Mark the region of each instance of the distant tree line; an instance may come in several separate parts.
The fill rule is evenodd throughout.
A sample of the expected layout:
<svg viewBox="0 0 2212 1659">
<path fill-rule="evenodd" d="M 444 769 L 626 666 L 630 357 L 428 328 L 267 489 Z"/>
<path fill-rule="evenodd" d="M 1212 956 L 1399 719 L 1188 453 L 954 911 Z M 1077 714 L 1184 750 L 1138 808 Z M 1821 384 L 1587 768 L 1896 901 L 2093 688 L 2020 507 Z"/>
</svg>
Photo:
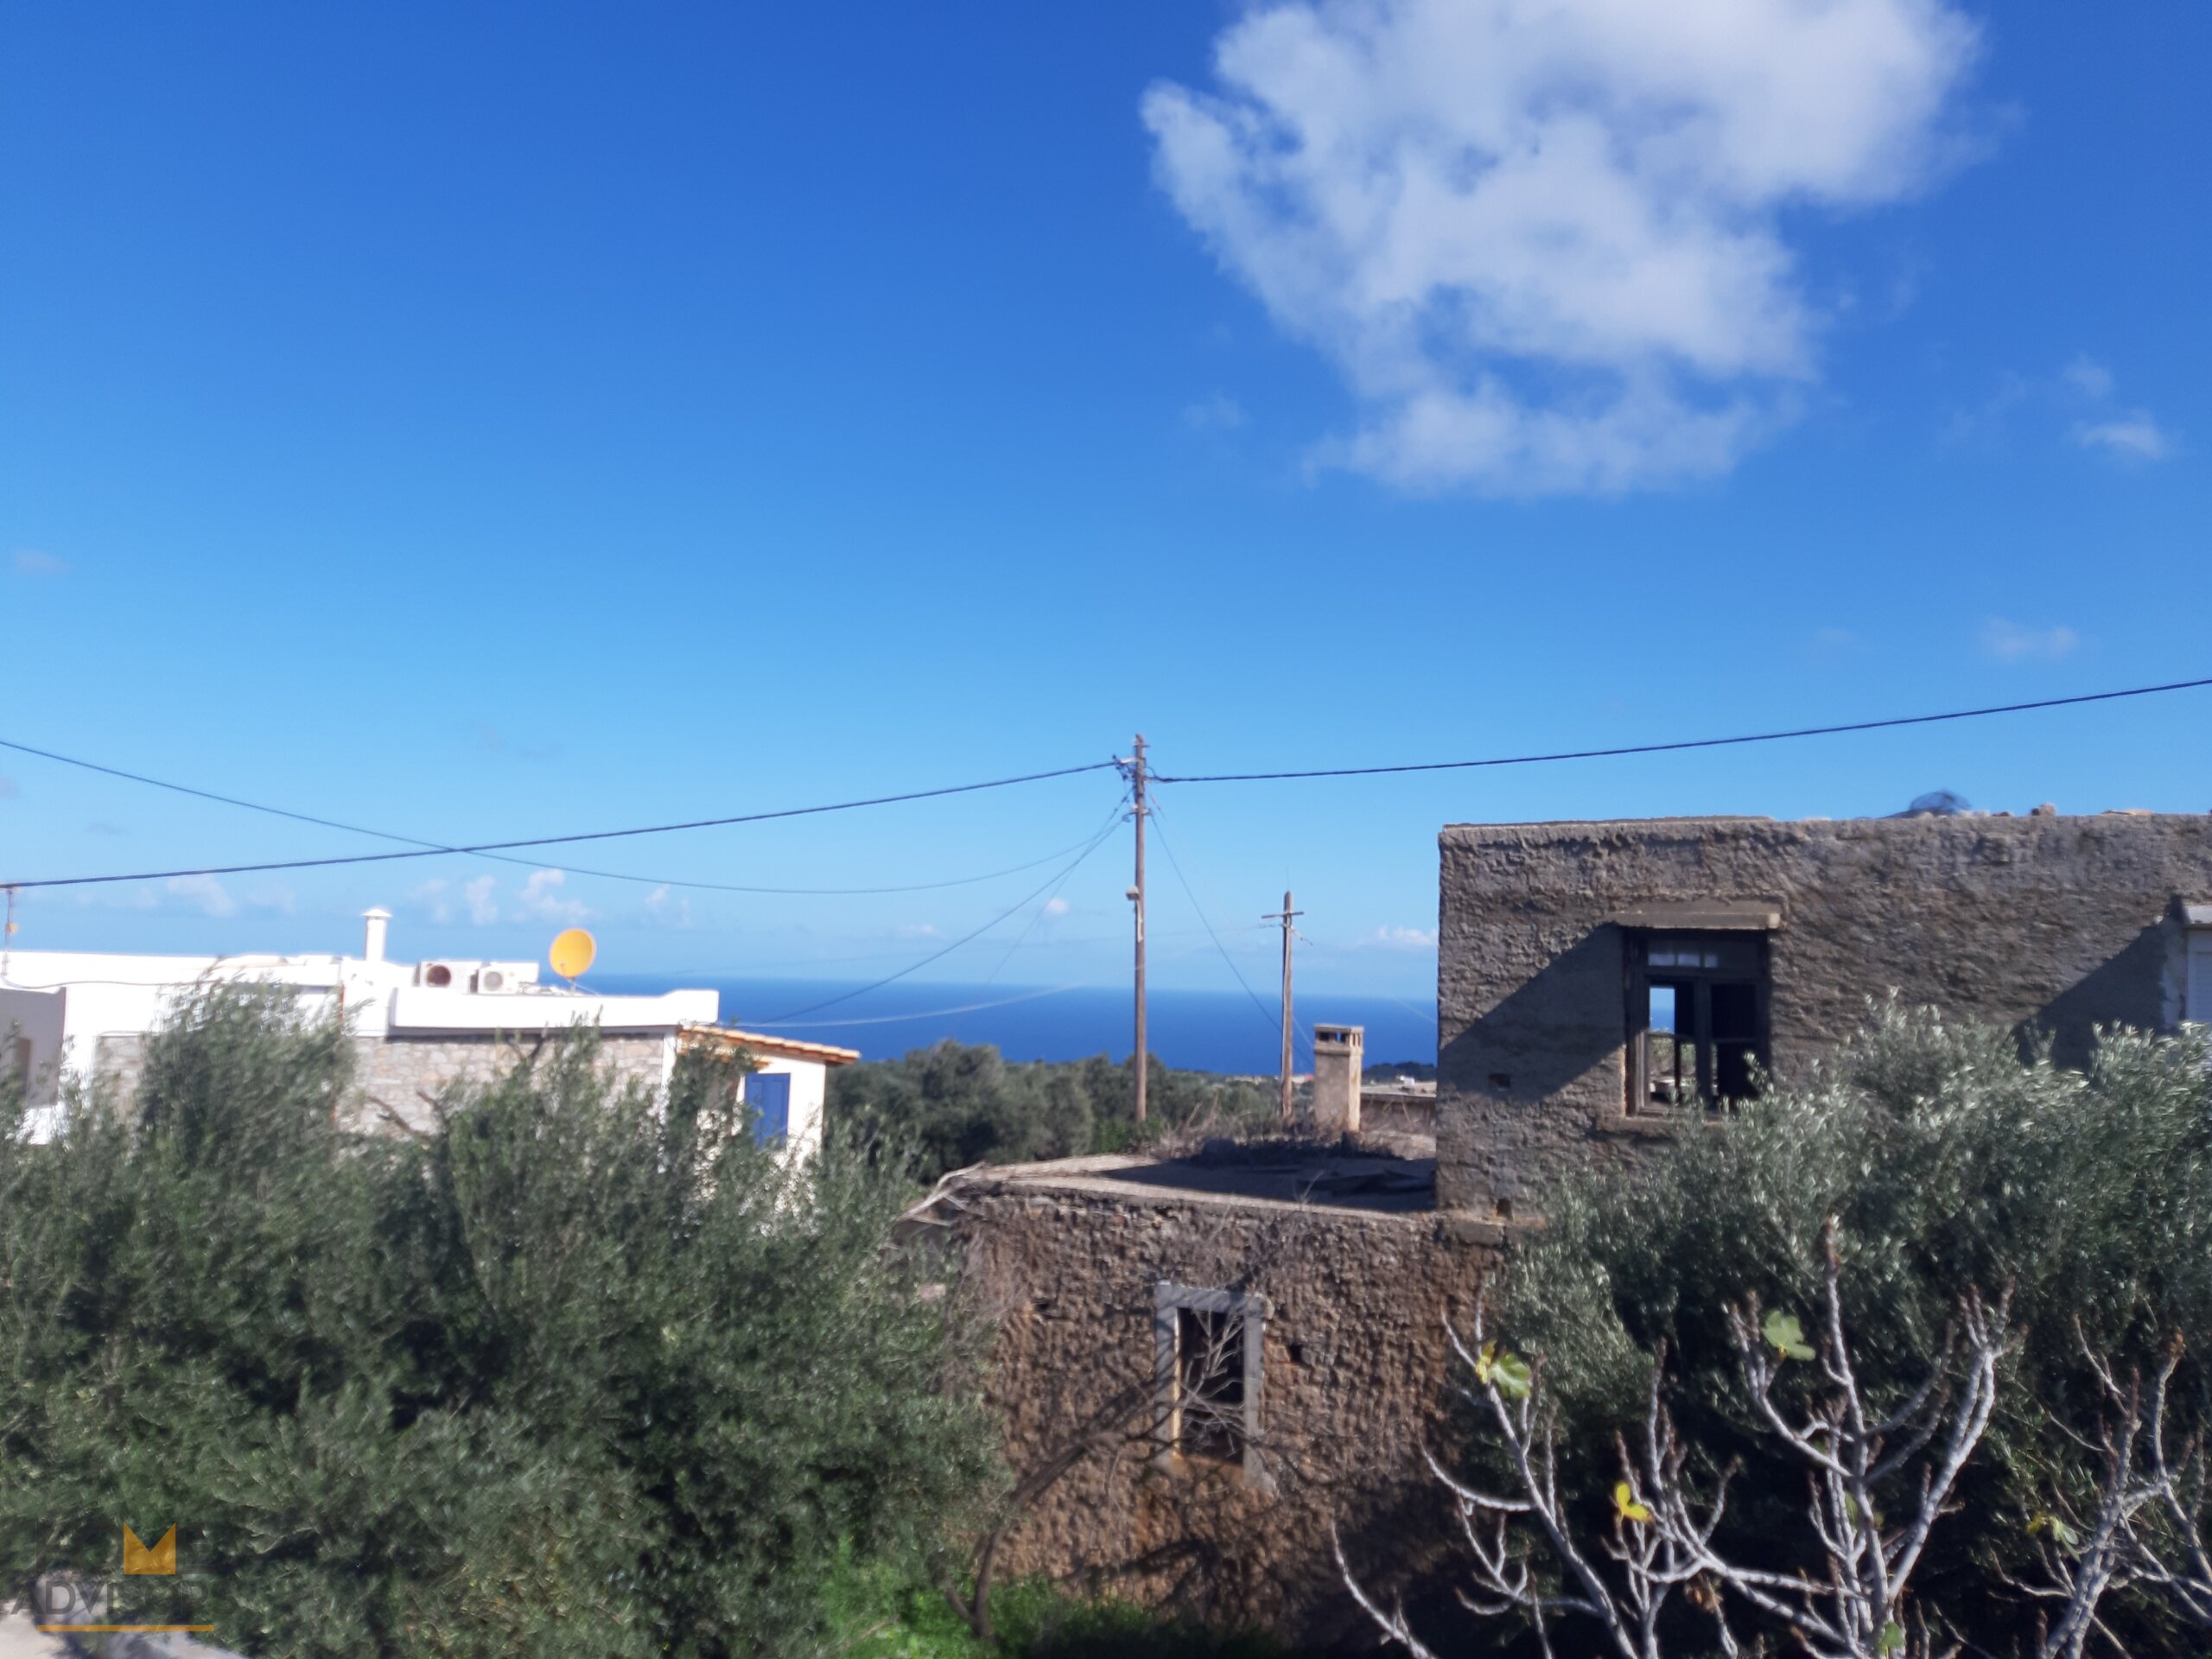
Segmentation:
<svg viewBox="0 0 2212 1659">
<path fill-rule="evenodd" d="M 1274 1084 L 1167 1067 L 1154 1054 L 1147 1068 L 1147 1123 L 1141 1128 L 1134 1118 L 1134 1066 L 1102 1054 L 1072 1062 L 1007 1062 L 995 1046 L 946 1040 L 895 1059 L 857 1064 L 832 1072 L 827 1104 L 833 1131 L 865 1141 L 907 1150 L 915 1173 L 925 1179 L 982 1162 L 1002 1164 L 1128 1150 L 1157 1134 L 1236 1130 L 1273 1123 L 1277 1106 Z"/>
</svg>

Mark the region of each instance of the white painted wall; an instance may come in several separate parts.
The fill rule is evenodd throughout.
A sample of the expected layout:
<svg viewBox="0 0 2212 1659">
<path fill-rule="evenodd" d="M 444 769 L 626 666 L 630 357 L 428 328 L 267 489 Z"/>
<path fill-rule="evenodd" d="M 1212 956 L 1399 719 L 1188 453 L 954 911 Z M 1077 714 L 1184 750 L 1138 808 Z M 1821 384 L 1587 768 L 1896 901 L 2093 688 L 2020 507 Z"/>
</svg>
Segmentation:
<svg viewBox="0 0 2212 1659">
<path fill-rule="evenodd" d="M 717 1020 L 720 995 L 713 990 L 679 990 L 656 996 L 604 995 L 531 984 L 496 995 L 416 985 L 417 963 L 344 957 L 179 957 L 17 950 L 8 952 L 5 976 L 0 978 L 0 1039 L 15 1025 L 31 1040 L 30 1066 L 42 1087 L 37 1105 L 49 1109 L 71 1084 L 88 1084 L 103 1036 L 144 1036 L 162 1025 L 179 1003 L 198 988 L 230 981 L 292 986 L 303 1013 L 316 1016 L 339 1010 L 360 1038 L 547 1032 L 593 1024 L 607 1032 L 664 1032 L 664 1080 L 675 1058 L 678 1027 Z M 49 1138 L 59 1123 L 48 1109 L 30 1125 L 35 1138 Z M 803 1085 L 794 1079 L 791 1111 L 796 1138 Z M 818 1146 L 819 1084 L 813 1092 Z M 0 1063 L 12 1062 L 12 1050 L 0 1051 Z"/>
<path fill-rule="evenodd" d="M 758 1057 L 757 1071 L 791 1077 L 786 1145 L 788 1160 L 798 1160 L 818 1156 L 823 1143 L 825 1113 L 827 1066 L 822 1063 L 780 1057 Z"/>
</svg>

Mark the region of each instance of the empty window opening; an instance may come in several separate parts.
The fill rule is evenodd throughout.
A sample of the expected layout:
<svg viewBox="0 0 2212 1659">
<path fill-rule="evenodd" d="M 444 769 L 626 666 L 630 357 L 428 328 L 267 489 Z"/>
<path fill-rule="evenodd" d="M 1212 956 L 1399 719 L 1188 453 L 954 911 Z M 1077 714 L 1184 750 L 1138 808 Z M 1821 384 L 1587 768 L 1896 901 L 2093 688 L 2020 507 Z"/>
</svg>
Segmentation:
<svg viewBox="0 0 2212 1659">
<path fill-rule="evenodd" d="M 1160 1455 L 1174 1464 L 1198 1464 L 1233 1468 L 1245 1479 L 1268 1482 L 1260 1443 L 1262 1367 L 1268 1303 L 1259 1293 L 1161 1282 L 1154 1287 L 1155 1436 Z"/>
<path fill-rule="evenodd" d="M 1713 1109 L 1751 1097 L 1768 1051 L 1766 946 L 1764 938 L 1730 934 L 1701 935 L 1633 935 L 1629 957 L 1630 1052 L 1629 1110 L 1633 1114 L 1658 1114 L 1687 1109 Z"/>
<path fill-rule="evenodd" d="M 1241 1460 L 1244 1450 L 1245 1381 L 1244 1319 L 1241 1312 L 1183 1307 L 1178 1310 L 1178 1415 L 1177 1449 L 1185 1456 L 1225 1461 Z"/>
</svg>

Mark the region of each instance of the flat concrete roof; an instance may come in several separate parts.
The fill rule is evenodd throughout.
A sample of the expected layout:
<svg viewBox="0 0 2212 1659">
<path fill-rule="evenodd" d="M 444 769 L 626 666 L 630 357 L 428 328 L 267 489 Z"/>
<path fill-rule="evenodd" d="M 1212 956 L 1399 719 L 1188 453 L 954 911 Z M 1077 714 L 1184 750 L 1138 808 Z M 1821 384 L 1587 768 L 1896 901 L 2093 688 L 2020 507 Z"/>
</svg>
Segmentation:
<svg viewBox="0 0 2212 1659">
<path fill-rule="evenodd" d="M 1007 1186 L 1085 1192 L 1138 1201 L 1200 1201 L 1272 1206 L 1318 1207 L 1392 1215 L 1434 1210 L 1434 1157 L 1405 1157 L 1381 1149 L 1353 1147 L 1220 1143 L 1194 1155 L 1166 1159 L 1123 1155 L 1095 1156 L 977 1170 L 973 1179 L 1003 1181 Z"/>
<path fill-rule="evenodd" d="M 2142 808 L 2116 808 L 2081 814 L 2044 814 L 1969 810 L 1955 814 L 1925 813 L 1910 816 L 1900 813 L 1844 817 L 1811 816 L 1796 818 L 1779 818 L 1761 815 L 1689 815 L 1587 820 L 1471 821 L 1446 823 L 1440 833 L 1444 836 L 1516 830 L 1569 831 L 1581 830 L 1615 830 L 1669 826 L 1770 824 L 1789 827 L 1953 824 L 1988 825 L 1995 822 L 2038 825 L 2113 820 L 2199 820 L 2209 815 L 2191 812 L 2159 812 Z"/>
</svg>

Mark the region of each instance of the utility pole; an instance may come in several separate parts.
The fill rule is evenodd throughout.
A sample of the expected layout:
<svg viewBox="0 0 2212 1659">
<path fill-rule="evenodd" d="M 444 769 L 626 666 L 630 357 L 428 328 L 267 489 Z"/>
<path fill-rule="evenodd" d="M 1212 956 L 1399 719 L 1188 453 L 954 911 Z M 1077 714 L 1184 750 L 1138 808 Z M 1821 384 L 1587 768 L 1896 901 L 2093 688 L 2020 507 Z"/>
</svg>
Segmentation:
<svg viewBox="0 0 2212 1659">
<path fill-rule="evenodd" d="M 1128 894 L 1134 906 L 1134 1112 L 1136 1123 L 1145 1123 L 1147 1114 L 1147 1040 L 1145 822 L 1147 813 L 1146 796 L 1146 740 L 1141 732 L 1135 738 L 1134 756 L 1127 769 L 1133 785 L 1133 820 L 1135 827 L 1135 881 Z"/>
<path fill-rule="evenodd" d="M 1293 894 L 1286 890 L 1281 912 L 1262 916 L 1262 920 L 1281 920 L 1282 933 L 1281 1029 L 1278 1112 L 1279 1128 L 1287 1130 L 1292 1127 L 1294 1116 L 1293 1091 L 1294 1043 L 1293 962 L 1294 918 L 1303 912 L 1293 909 Z"/>
</svg>

